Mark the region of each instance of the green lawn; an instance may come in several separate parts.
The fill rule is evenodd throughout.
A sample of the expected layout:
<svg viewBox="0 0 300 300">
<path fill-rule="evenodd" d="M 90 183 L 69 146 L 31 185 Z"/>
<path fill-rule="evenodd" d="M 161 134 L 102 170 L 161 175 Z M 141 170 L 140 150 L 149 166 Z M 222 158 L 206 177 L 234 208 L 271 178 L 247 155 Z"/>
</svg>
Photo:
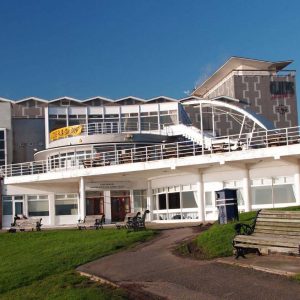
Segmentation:
<svg viewBox="0 0 300 300">
<path fill-rule="evenodd" d="M 131 232 L 126 230 L 106 229 L 101 230 L 59 230 L 51 231 L 15 233 L 15 234 L 4 233 L 0 234 L 0 246 L 1 250 L 0 269 L 0 299 L 92 299 L 126 299 L 126 295 L 121 290 L 109 288 L 98 284 L 76 274 L 75 268 L 80 265 L 109 254 L 140 241 L 144 241 L 154 235 L 152 231 L 148 231 Z"/>
<path fill-rule="evenodd" d="M 202 233 L 197 237 L 196 242 L 197 246 L 200 250 L 202 254 L 203 258 L 210 259 L 220 257 L 231 256 L 233 253 L 232 241 L 235 234 L 234 228 L 234 224 L 238 222 L 234 222 L 224 225 L 220 225 L 216 223 L 211 226 L 208 230 Z M 250 223 L 257 213 L 254 210 L 253 212 L 241 213 L 239 222 L 246 223 Z M 284 210 L 289 211 L 300 210 L 299 206 L 295 207 L 290 207 L 277 209 L 280 210 Z"/>
</svg>

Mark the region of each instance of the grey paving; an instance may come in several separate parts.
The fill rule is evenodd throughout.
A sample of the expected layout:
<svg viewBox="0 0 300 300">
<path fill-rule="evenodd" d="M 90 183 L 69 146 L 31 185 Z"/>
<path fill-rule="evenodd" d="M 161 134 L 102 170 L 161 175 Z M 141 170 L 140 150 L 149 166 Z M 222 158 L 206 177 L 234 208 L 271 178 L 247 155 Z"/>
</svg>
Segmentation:
<svg viewBox="0 0 300 300">
<path fill-rule="evenodd" d="M 163 230 L 158 237 L 133 249 L 127 250 L 95 261 L 79 267 L 78 271 L 86 273 L 108 280 L 117 284 L 117 285 L 138 290 L 145 295 L 145 299 L 152 298 L 146 293 L 167 299 L 260 299 L 300 299 L 300 284 L 286 277 L 267 273 L 247 268 L 243 268 L 222 263 L 215 261 L 202 261 L 179 257 L 172 254 L 172 250 L 180 241 L 191 238 L 196 234 L 193 228 L 180 228 L 182 229 Z"/>
</svg>

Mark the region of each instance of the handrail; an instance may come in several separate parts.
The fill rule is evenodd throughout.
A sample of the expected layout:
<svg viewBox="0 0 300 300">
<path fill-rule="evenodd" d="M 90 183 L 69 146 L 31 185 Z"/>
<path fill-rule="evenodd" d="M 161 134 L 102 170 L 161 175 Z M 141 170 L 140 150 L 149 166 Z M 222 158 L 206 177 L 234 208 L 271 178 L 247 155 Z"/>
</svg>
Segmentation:
<svg viewBox="0 0 300 300">
<path fill-rule="evenodd" d="M 185 141 L 173 143 L 165 143 L 148 146 L 119 150 L 98 153 L 78 155 L 55 158 L 48 158 L 48 160 L 36 161 L 7 165 L 0 167 L 0 177 L 8 177 L 30 175 L 66 170 L 71 170 L 83 168 L 99 167 L 129 163 L 148 162 L 152 161 L 170 159 L 178 159 L 189 156 L 208 155 L 237 151 L 249 151 L 252 149 L 265 148 L 290 145 L 300 143 L 300 126 L 264 131 L 261 130 L 250 133 L 239 134 L 212 138 L 203 147 L 193 141 Z"/>
</svg>

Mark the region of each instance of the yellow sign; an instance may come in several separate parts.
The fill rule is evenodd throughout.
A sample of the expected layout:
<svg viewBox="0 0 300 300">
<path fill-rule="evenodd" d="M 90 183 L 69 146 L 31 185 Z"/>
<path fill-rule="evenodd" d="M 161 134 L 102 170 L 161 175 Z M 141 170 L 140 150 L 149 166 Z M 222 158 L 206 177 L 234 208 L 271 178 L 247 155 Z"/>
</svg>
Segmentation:
<svg viewBox="0 0 300 300">
<path fill-rule="evenodd" d="M 55 130 L 50 133 L 50 140 L 52 141 L 57 140 L 63 138 L 69 137 L 76 136 L 80 135 L 82 131 L 82 125 L 73 125 L 75 126 L 71 126 L 60 128 Z"/>
</svg>

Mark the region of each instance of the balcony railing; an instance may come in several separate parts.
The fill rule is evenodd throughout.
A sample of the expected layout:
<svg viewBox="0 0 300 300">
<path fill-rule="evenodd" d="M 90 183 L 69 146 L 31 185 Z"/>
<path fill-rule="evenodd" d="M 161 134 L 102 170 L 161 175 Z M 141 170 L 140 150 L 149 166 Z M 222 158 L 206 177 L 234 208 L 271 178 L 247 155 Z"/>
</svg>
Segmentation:
<svg viewBox="0 0 300 300">
<path fill-rule="evenodd" d="M 129 149 L 78 155 L 67 156 L 55 158 L 49 158 L 48 160 L 28 162 L 3 166 L 0 169 L 0 176 L 4 177 L 21 176 L 68 170 L 80 169 L 132 163 L 147 162 L 195 156 L 221 154 L 229 152 L 248 151 L 256 149 L 300 144 L 300 127 L 291 127 L 287 128 L 265 131 L 262 130 L 249 133 L 212 138 L 203 145 L 198 144 L 192 141 L 185 141 L 181 142 L 160 144 Z"/>
</svg>

